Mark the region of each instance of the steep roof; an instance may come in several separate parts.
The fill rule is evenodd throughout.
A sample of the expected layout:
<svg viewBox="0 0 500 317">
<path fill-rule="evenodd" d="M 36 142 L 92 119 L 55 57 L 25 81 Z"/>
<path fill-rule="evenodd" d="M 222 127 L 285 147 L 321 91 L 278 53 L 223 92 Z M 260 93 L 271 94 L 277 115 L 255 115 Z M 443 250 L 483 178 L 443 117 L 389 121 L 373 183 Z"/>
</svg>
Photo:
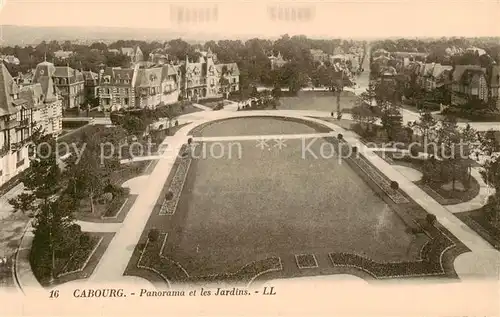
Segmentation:
<svg viewBox="0 0 500 317">
<path fill-rule="evenodd" d="M 121 53 L 125 55 L 134 55 L 135 50 L 133 49 L 135 48 L 129 47 L 122 47 L 121 49 Z"/>
<path fill-rule="evenodd" d="M 0 65 L 0 116 L 2 116 L 16 113 L 17 111 L 13 104 L 13 97 L 12 99 L 13 90 L 16 85 L 12 77 L 3 62 Z"/>
<path fill-rule="evenodd" d="M 55 77 L 62 78 L 68 78 L 70 84 L 84 81 L 84 78 L 81 72 L 72 68 L 68 66 L 56 66 L 55 69 L 53 76 Z"/>
<path fill-rule="evenodd" d="M 437 78 L 441 76 L 445 71 L 446 70 L 451 70 L 452 68 L 452 66 L 450 66 L 442 65 L 438 63 L 439 64 L 435 64 L 433 69 L 432 72 L 432 77 Z"/>
<path fill-rule="evenodd" d="M 172 65 L 167 64 L 162 66 L 162 80 L 164 80 L 169 76 L 173 76 L 177 75 L 177 69 Z"/>
<path fill-rule="evenodd" d="M 452 74 L 452 82 L 456 83 L 460 81 L 463 75 L 466 70 L 480 70 L 484 71 L 484 68 L 479 67 L 481 66 L 473 65 L 456 65 L 454 70 Z"/>
<path fill-rule="evenodd" d="M 55 72 L 55 65 L 49 62 L 45 61 L 40 63 L 36 66 L 36 67 L 33 78 L 33 83 L 37 83 L 40 77 L 48 76 L 51 77 L 53 76 Z"/>
<path fill-rule="evenodd" d="M 157 67 L 157 68 L 138 69 L 137 72 L 136 79 L 134 85 L 136 87 L 141 87 L 160 86 L 162 78 L 162 68 Z"/>
<path fill-rule="evenodd" d="M 98 78 L 98 74 L 91 71 L 82 71 L 83 78 L 87 81 L 88 80 L 97 80 Z"/>
<path fill-rule="evenodd" d="M 45 95 L 43 94 L 42 87 L 40 83 L 29 85 L 21 87 L 20 95 L 23 99 L 27 101 L 27 108 L 42 108 L 44 105 L 43 101 L 45 101 Z"/>
<path fill-rule="evenodd" d="M 215 66 L 218 72 L 221 74 L 222 72 L 223 67 L 226 66 L 227 68 L 228 73 L 233 76 L 239 76 L 240 74 L 239 69 L 236 63 L 229 63 L 227 64 L 216 64 Z"/>
</svg>

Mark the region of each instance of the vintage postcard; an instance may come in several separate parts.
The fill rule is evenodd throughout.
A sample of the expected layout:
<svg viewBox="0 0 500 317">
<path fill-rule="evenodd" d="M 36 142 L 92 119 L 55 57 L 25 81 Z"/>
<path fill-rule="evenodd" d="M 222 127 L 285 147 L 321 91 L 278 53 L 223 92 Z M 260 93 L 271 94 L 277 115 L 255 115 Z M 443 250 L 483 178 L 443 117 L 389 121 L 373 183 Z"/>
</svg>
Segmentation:
<svg viewBox="0 0 500 317">
<path fill-rule="evenodd" d="M 0 316 L 500 316 L 500 4 L 497 0 L 435 1 L 399 0 L 273 1 L 63 0 L 0 0 Z"/>
</svg>

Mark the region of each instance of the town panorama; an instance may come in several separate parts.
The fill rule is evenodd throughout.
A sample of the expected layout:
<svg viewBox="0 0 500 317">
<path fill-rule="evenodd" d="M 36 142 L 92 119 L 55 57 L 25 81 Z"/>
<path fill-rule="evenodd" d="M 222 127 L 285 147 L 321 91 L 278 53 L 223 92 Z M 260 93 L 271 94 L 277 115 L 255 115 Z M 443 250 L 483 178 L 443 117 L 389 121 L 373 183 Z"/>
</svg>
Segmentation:
<svg viewBox="0 0 500 317">
<path fill-rule="evenodd" d="M 307 279 L 346 276 L 365 283 L 430 280 L 449 283 L 472 278 L 498 280 L 500 237 L 500 47 L 498 38 L 381 39 L 377 40 L 321 39 L 284 35 L 277 39 L 226 40 L 191 43 L 180 38 L 163 41 L 122 40 L 89 42 L 52 40 L 23 46 L 2 45 L 0 71 L 0 287 L 26 293 L 42 289 L 57 297 L 59 287 L 73 285 L 72 297 L 122 297 L 122 289 L 86 289 L 81 282 L 138 284 L 136 296 L 182 296 L 185 285 L 221 285 L 204 294 L 221 295 L 250 295 L 249 288 L 284 279 Z"/>
</svg>

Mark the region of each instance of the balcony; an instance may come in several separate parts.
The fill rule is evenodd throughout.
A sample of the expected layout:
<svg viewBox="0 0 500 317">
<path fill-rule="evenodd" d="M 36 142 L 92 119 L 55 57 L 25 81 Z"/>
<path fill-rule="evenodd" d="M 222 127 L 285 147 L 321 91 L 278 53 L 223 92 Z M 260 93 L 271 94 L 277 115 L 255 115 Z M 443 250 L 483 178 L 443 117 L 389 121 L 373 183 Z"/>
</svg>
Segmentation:
<svg viewBox="0 0 500 317">
<path fill-rule="evenodd" d="M 29 118 L 24 118 L 26 119 L 21 119 L 23 120 L 19 121 L 19 126 L 17 127 L 24 127 L 29 126 L 30 122 Z"/>
</svg>

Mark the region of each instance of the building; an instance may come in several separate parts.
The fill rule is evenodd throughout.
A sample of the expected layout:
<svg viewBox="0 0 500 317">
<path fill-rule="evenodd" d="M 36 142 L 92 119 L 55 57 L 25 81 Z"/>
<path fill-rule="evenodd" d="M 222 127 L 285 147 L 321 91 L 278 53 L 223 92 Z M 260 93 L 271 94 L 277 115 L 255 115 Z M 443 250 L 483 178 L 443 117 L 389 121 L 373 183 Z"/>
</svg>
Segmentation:
<svg viewBox="0 0 500 317">
<path fill-rule="evenodd" d="M 111 111 L 130 108 L 153 108 L 157 106 L 161 103 L 166 104 L 170 104 L 178 102 L 180 77 L 176 68 L 171 65 L 167 65 L 148 67 L 148 65 L 143 66 L 137 64 L 132 68 L 124 68 L 108 67 L 102 70 L 99 76 L 99 106 L 102 111 Z"/>
<path fill-rule="evenodd" d="M 155 49 L 149 54 L 149 58 L 148 61 L 154 64 L 160 65 L 167 64 L 169 60 L 169 56 L 163 48 L 157 48 L 159 49 Z"/>
<path fill-rule="evenodd" d="M 28 102 L 28 108 L 32 109 L 32 118 L 34 123 L 41 128 L 44 134 L 60 135 L 62 128 L 62 101 L 58 96 L 56 88 L 51 79 L 43 84 L 40 83 L 27 85 L 20 88 L 20 97 Z"/>
<path fill-rule="evenodd" d="M 448 66 L 442 65 L 438 63 L 433 63 L 429 64 L 425 64 L 424 73 L 421 78 L 422 78 L 422 87 L 427 91 L 431 91 L 444 86 L 446 79 L 446 74 L 452 70 L 452 66 Z"/>
<path fill-rule="evenodd" d="M 54 84 L 58 89 L 62 98 L 62 103 L 63 109 L 68 109 L 78 107 L 84 103 L 84 79 L 82 73 L 67 66 L 55 66 L 49 62 L 45 61 L 37 65 L 33 78 L 33 83 L 42 83 L 49 80 L 51 78 Z"/>
<path fill-rule="evenodd" d="M 120 50 L 121 54 L 125 55 L 129 57 L 132 63 L 136 63 L 144 60 L 143 52 L 142 51 L 139 46 L 134 46 L 136 47 L 122 47 Z"/>
<path fill-rule="evenodd" d="M 32 131 L 32 112 L 26 100 L 19 98 L 19 88 L 3 63 L 0 63 L 0 165 L 0 186 L 24 170 L 29 166 L 28 149 L 27 141 L 29 142 Z"/>
<path fill-rule="evenodd" d="M 68 59 L 73 53 L 72 51 L 68 51 L 58 50 L 59 51 L 55 51 L 54 54 L 55 58 L 63 60 Z"/>
<path fill-rule="evenodd" d="M 498 110 L 500 111 L 500 66 L 495 66 L 491 67 L 489 85 L 490 98 L 496 101 L 496 105 Z"/>
<path fill-rule="evenodd" d="M 217 55 L 211 51 L 210 46 L 207 51 L 202 51 L 198 49 L 195 50 L 196 53 L 200 54 L 203 58 L 207 58 L 207 56 L 211 56 L 212 60 L 215 62 L 213 63 L 217 63 L 218 61 Z"/>
<path fill-rule="evenodd" d="M 189 100 L 195 100 L 213 98 L 228 97 L 229 93 L 239 91 L 239 69 L 236 63 L 220 64 L 216 64 L 213 60 L 210 54 L 205 57 L 201 56 L 197 62 L 190 62 L 187 56 L 184 64 L 180 66 L 182 76 L 181 87 L 181 93 L 183 97 Z"/>
<path fill-rule="evenodd" d="M 451 84 L 451 105 L 462 105 L 473 99 L 478 99 L 487 102 L 488 100 L 488 82 L 486 76 L 486 71 L 485 69 L 475 65 L 457 65 L 453 70 Z"/>
<path fill-rule="evenodd" d="M 270 61 L 271 65 L 271 70 L 274 70 L 280 68 L 288 62 L 284 60 L 280 52 L 279 51 L 278 56 L 276 56 L 272 55 L 268 57 Z"/>
</svg>

